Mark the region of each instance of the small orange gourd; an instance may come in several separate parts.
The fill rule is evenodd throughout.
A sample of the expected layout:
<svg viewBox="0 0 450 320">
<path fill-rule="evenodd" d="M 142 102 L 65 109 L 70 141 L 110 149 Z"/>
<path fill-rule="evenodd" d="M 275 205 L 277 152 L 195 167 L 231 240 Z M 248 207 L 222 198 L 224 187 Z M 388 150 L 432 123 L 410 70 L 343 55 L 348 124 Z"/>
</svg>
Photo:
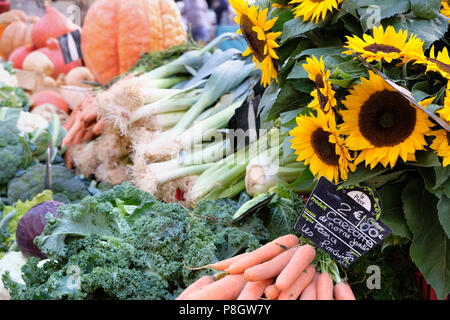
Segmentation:
<svg viewBox="0 0 450 320">
<path fill-rule="evenodd" d="M 99 83 L 106 84 L 117 76 L 129 70 L 139 59 L 142 54 L 149 51 L 165 50 L 186 41 L 187 35 L 180 11 L 173 0 L 97 0 L 89 9 L 86 15 L 82 32 L 82 50 L 84 62 Z"/>
<path fill-rule="evenodd" d="M 0 42 L 0 46 L 2 54 L 2 57 L 6 60 L 13 51 L 19 47 L 31 45 L 31 31 L 33 26 L 39 18 L 37 17 L 29 17 L 25 22 L 21 20 L 15 21 L 8 25 L 5 29 L 2 35 Z"/>
<path fill-rule="evenodd" d="M 10 11 L 0 14 L 0 42 L 2 37 L 2 36 L 7 26 L 16 21 L 21 21 L 25 22 L 27 19 L 27 17 L 24 11 L 15 9 Z M 1 51 L 1 45 L 0 48 L 0 56 L 2 56 Z"/>
</svg>

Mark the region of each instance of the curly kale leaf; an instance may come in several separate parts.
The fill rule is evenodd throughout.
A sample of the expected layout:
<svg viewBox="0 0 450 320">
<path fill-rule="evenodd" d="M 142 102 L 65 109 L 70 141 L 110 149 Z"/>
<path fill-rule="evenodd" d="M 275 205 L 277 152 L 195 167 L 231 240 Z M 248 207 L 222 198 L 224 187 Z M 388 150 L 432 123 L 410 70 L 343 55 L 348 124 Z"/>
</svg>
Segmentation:
<svg viewBox="0 0 450 320">
<path fill-rule="evenodd" d="M 31 159 L 31 152 L 28 144 L 24 138 L 20 136 L 19 131 L 14 124 L 7 122 L 0 121 L 0 185 L 7 184 L 14 176 L 19 169 L 25 169 L 30 165 Z"/>
<path fill-rule="evenodd" d="M 237 225 L 231 224 L 231 217 L 240 204 L 231 200 L 210 201 L 201 203 L 198 209 L 192 212 L 176 204 L 166 204 L 158 201 L 152 196 L 127 183 L 125 183 L 99 195 L 85 198 L 79 203 L 61 206 L 58 212 L 59 217 L 46 216 L 47 223 L 43 234 L 34 241 L 47 255 L 50 260 L 37 272 L 37 261 L 31 259 L 24 268 L 35 272 L 24 272 L 26 286 L 21 287 L 6 280 L 6 285 L 11 291 L 12 299 L 173 299 L 186 287 L 201 276 L 214 273 L 208 269 L 192 271 L 187 266 L 197 267 L 206 265 L 221 259 L 226 259 L 238 252 L 254 249 L 267 239 L 268 234 L 259 218 L 253 217 L 247 222 L 243 221 Z M 78 288 L 73 286 L 73 275 L 78 275 Z"/>
<path fill-rule="evenodd" d="M 25 171 L 18 172 L 14 178 L 9 181 L 7 193 L 9 203 L 12 204 L 19 200 L 24 201 L 33 199 L 38 194 L 44 190 L 44 185 L 45 165 L 40 163 L 36 163 Z M 66 203 L 78 201 L 90 195 L 88 187 L 84 181 L 69 170 L 63 165 L 52 165 L 52 185 L 51 189 L 53 192 L 54 200 Z"/>
<path fill-rule="evenodd" d="M 298 236 L 300 235 L 294 228 L 299 216 L 305 205 L 303 199 L 295 193 L 288 189 L 282 186 L 273 189 L 275 194 L 268 206 L 259 212 L 258 215 L 263 221 L 270 234 L 270 240 L 272 240 L 283 235 L 292 233 Z"/>
<path fill-rule="evenodd" d="M 167 291 L 167 283 L 156 274 L 144 268 L 138 268 L 140 256 L 134 247 L 125 242 L 102 240 L 99 236 L 92 235 L 86 238 L 74 240 L 69 243 L 67 257 L 62 257 L 45 262 L 43 266 L 39 268 L 37 259 L 30 259 L 22 269 L 25 285 L 19 285 L 4 277 L 5 286 L 9 288 L 12 299 L 106 299 L 153 299 L 157 300 L 166 299 L 171 296 Z"/>
</svg>

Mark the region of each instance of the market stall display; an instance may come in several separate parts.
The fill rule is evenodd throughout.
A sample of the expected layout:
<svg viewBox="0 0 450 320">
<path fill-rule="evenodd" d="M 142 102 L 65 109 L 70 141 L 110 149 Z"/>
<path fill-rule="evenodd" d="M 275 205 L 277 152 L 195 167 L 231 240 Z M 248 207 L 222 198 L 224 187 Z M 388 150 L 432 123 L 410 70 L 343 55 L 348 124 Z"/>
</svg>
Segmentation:
<svg viewBox="0 0 450 320">
<path fill-rule="evenodd" d="M 0 133 L 0 298 L 18 300 L 60 299 L 217 300 L 311 300 L 422 299 L 416 280 L 425 281 L 437 299 L 447 299 L 450 292 L 450 208 L 450 98 L 449 13 L 447 1 L 426 2 L 407 0 L 369 3 L 350 0 L 287 0 L 229 1 L 236 14 L 237 33 L 224 33 L 205 44 L 194 43 L 173 0 L 114 1 L 95 0 L 80 27 L 48 3 L 40 19 L 17 9 L 0 14 Z M 369 267 L 377 265 L 383 274 L 383 288 L 372 288 L 365 284 Z M 248 45 L 248 49 L 219 49 L 229 39 Z M 59 37 L 63 36 L 77 44 L 72 48 Z"/>
</svg>

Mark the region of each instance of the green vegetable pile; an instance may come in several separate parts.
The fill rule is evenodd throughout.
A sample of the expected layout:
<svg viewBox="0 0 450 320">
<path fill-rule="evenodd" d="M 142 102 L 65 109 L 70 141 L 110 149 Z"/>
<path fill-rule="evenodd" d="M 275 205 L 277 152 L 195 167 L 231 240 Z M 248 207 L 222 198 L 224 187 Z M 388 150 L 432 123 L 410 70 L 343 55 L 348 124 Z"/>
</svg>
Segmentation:
<svg viewBox="0 0 450 320">
<path fill-rule="evenodd" d="M 44 187 L 45 165 L 41 163 L 37 163 L 26 170 L 16 173 L 15 177 L 10 180 L 8 184 L 7 193 L 8 202 L 12 204 L 17 202 L 19 200 L 24 201 L 33 199 L 38 194 L 44 191 Z M 88 190 L 88 185 L 81 178 L 70 171 L 62 164 L 52 165 L 52 184 L 51 189 L 54 194 L 54 200 L 66 203 L 79 201 L 92 194 Z"/>
<path fill-rule="evenodd" d="M 7 184 L 19 169 L 26 169 L 29 165 L 31 161 L 31 153 L 27 141 L 19 135 L 19 131 L 16 126 L 8 122 L 0 121 L 0 186 Z"/>
<path fill-rule="evenodd" d="M 201 276 L 212 272 L 206 269 L 194 271 L 189 267 L 199 267 L 230 257 L 246 250 L 252 250 L 268 240 L 269 234 L 261 219 L 256 216 L 249 217 L 237 224 L 230 223 L 232 215 L 248 197 L 243 195 L 239 201 L 225 200 L 201 202 L 196 210 L 190 211 L 174 203 L 166 204 L 158 201 L 151 195 L 129 184 L 125 183 L 99 195 L 83 199 L 80 203 L 62 206 L 58 211 L 58 219 L 47 214 L 47 224 L 42 235 L 34 241 L 49 259 L 40 267 L 38 259 L 32 257 L 22 269 L 25 285 L 14 283 L 6 273 L 2 279 L 6 288 L 10 289 L 11 299 L 174 299 L 183 289 Z"/>
</svg>

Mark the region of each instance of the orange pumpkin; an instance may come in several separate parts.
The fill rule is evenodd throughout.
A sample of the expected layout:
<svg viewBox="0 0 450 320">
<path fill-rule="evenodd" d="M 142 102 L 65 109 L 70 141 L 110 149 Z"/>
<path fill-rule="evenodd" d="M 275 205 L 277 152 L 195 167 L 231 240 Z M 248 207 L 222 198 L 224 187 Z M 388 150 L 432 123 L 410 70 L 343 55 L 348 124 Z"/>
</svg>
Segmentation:
<svg viewBox="0 0 450 320">
<path fill-rule="evenodd" d="M 129 70 L 139 59 L 142 54 L 149 51 L 165 50 L 186 41 L 187 37 L 182 18 L 178 8 L 173 0 L 97 0 L 89 9 L 85 17 L 82 35 L 82 51 L 85 64 L 91 71 L 98 82 L 104 85 L 117 76 Z"/>
<path fill-rule="evenodd" d="M 4 31 L 0 43 L 1 51 L 3 57 L 7 60 L 9 56 L 15 49 L 23 46 L 27 46 L 31 44 L 31 31 L 33 26 L 37 19 L 33 17 L 34 18 L 28 18 L 26 22 L 22 21 L 16 21 L 8 25 Z"/>
<path fill-rule="evenodd" d="M 21 10 L 13 10 L 0 14 L 0 40 L 7 26 L 12 23 L 16 21 L 21 21 L 25 22 L 27 18 L 26 13 Z M 1 52 L 1 45 L 0 48 L 0 56 L 2 55 Z"/>
</svg>

